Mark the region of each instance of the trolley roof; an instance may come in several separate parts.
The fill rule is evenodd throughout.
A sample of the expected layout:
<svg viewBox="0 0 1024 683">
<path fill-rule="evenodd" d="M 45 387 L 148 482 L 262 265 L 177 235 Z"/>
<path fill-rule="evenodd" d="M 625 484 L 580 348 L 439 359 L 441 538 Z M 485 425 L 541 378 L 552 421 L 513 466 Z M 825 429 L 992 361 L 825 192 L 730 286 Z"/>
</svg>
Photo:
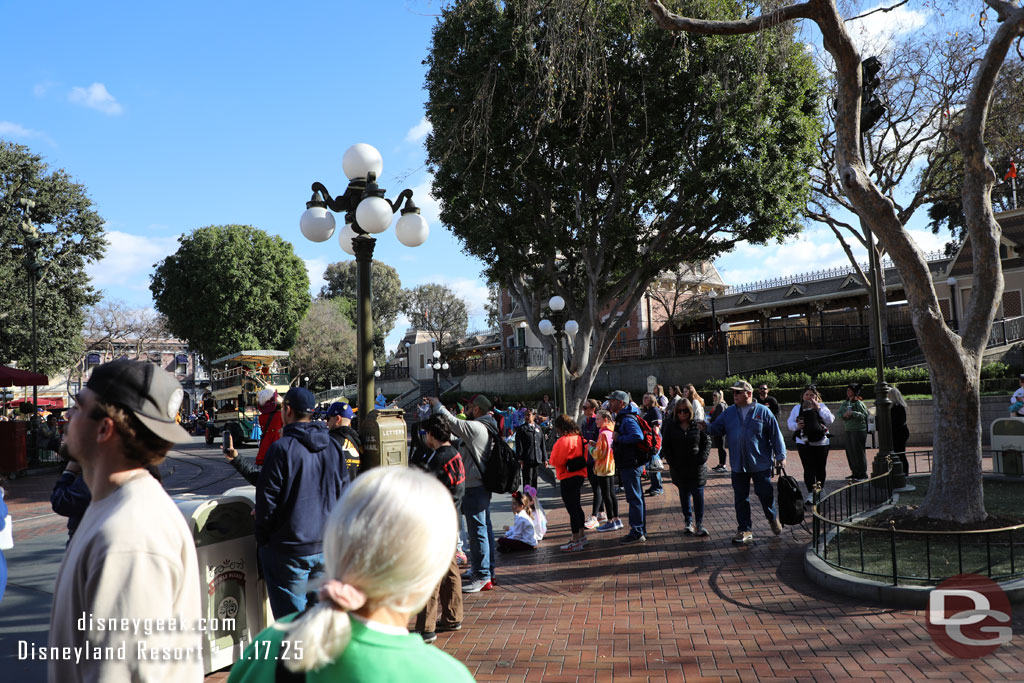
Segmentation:
<svg viewBox="0 0 1024 683">
<path fill-rule="evenodd" d="M 232 361 L 242 362 L 253 361 L 270 361 L 276 358 L 286 357 L 290 356 L 288 352 L 275 350 L 244 350 L 213 360 L 210 365 L 215 365 Z"/>
</svg>

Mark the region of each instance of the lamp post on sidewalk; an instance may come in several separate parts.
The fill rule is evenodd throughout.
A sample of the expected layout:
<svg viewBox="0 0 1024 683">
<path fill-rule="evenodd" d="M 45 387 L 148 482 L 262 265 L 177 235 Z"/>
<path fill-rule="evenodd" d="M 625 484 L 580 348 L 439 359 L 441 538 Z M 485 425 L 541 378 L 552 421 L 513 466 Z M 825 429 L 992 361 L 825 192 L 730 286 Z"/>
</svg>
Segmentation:
<svg viewBox="0 0 1024 683">
<path fill-rule="evenodd" d="M 566 302 L 561 296 L 555 295 L 549 299 L 548 306 L 551 312 L 548 319 L 542 319 L 537 326 L 543 334 L 555 336 L 553 362 L 554 362 L 557 379 L 556 386 L 556 402 L 561 414 L 567 414 L 567 404 L 565 386 L 565 366 L 563 360 L 562 341 L 566 333 L 575 335 L 580 325 L 574 320 L 566 320 L 566 315 L 563 311 Z"/>
<path fill-rule="evenodd" d="M 718 296 L 717 290 L 712 289 L 707 295 L 710 302 L 711 310 L 711 328 L 712 342 L 717 336 L 717 325 L 716 300 Z"/>
<path fill-rule="evenodd" d="M 317 181 L 312 184 L 312 196 L 300 220 L 300 229 L 305 237 L 314 242 L 325 242 L 335 232 L 335 218 L 331 212 L 345 212 L 345 224 L 338 237 L 341 248 L 347 253 L 355 256 L 357 264 L 357 332 L 358 398 L 361 415 L 367 415 L 374 405 L 374 376 L 373 339 L 371 305 L 371 263 L 376 240 L 372 235 L 385 232 L 391 225 L 393 214 L 401 210 L 401 216 L 396 225 L 396 236 L 403 245 L 416 248 L 424 243 L 429 233 L 428 225 L 413 202 L 411 189 L 402 190 L 394 200 L 385 199 L 386 191 L 378 186 L 376 180 L 382 170 L 383 162 L 380 153 L 369 144 L 359 143 L 347 149 L 342 158 L 342 168 L 350 183 L 343 194 L 332 197 L 325 186 Z"/>
<path fill-rule="evenodd" d="M 730 374 L 731 376 L 729 349 L 729 337 L 728 335 L 730 328 L 729 322 L 723 322 L 720 327 L 720 329 L 723 334 L 723 344 L 725 356 L 726 372 L 727 378 Z"/>
<path fill-rule="evenodd" d="M 957 279 L 954 277 L 949 277 L 946 282 L 950 290 L 950 307 L 952 318 L 952 327 L 954 332 L 958 332 L 958 323 L 956 303 L 957 299 L 957 289 L 956 291 Z"/>
</svg>

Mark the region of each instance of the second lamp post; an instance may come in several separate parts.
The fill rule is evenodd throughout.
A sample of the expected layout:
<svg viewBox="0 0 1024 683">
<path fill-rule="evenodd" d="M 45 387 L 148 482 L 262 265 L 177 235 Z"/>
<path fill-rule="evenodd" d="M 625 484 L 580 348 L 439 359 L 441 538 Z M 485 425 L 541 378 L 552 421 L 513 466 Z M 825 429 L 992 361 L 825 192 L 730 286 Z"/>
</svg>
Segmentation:
<svg viewBox="0 0 1024 683">
<path fill-rule="evenodd" d="M 563 361 L 562 342 L 566 333 L 574 335 L 578 332 L 579 326 L 575 320 L 566 320 L 566 315 L 563 311 L 566 301 L 560 296 L 555 295 L 549 299 L 548 306 L 551 312 L 548 319 L 542 319 L 538 324 L 540 331 L 547 335 L 554 335 L 555 339 L 553 361 L 557 375 L 556 403 L 561 414 L 567 414 L 567 404 L 565 386 L 565 365 Z"/>
</svg>

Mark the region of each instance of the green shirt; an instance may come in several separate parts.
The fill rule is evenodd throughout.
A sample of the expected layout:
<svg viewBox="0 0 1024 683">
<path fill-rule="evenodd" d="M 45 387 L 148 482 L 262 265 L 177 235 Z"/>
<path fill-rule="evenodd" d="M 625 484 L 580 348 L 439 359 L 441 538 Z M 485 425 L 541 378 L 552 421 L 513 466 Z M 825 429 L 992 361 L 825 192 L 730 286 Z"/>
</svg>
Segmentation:
<svg viewBox="0 0 1024 683">
<path fill-rule="evenodd" d="M 867 431 L 867 422 L 869 413 L 863 401 L 857 400 L 853 401 L 847 400 L 840 405 L 837 415 L 843 419 L 844 425 L 845 432 Z M 849 419 L 843 417 L 848 410 L 853 413 Z"/>
<path fill-rule="evenodd" d="M 372 630 L 356 619 L 350 618 L 352 632 L 350 642 L 339 657 L 319 670 L 307 672 L 304 680 L 311 683 L 344 682 L 362 682 L 385 683 L 389 682 L 444 683 L 474 682 L 474 678 L 461 662 L 434 646 L 425 644 L 419 634 L 391 635 Z M 300 643 L 288 640 L 290 633 L 271 626 L 259 634 L 254 642 L 247 647 L 230 672 L 229 683 L 274 683 L 278 657 L 297 657 L 302 647 Z M 293 614 L 280 621 L 287 622 L 294 618 Z"/>
</svg>

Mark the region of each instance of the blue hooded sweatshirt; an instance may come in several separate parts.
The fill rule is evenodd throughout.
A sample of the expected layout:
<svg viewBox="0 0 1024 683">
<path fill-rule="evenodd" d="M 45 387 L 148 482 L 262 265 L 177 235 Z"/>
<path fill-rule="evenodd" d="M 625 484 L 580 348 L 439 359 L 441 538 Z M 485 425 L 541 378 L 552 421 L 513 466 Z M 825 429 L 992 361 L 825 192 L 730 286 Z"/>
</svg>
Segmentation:
<svg viewBox="0 0 1024 683">
<path fill-rule="evenodd" d="M 349 481 L 343 453 L 335 440 L 331 438 L 325 424 L 318 422 L 299 422 L 286 425 L 279 440 L 270 447 L 256 485 L 255 534 L 258 543 L 282 554 L 304 556 L 322 552 L 323 531 L 327 518 Z"/>
</svg>

